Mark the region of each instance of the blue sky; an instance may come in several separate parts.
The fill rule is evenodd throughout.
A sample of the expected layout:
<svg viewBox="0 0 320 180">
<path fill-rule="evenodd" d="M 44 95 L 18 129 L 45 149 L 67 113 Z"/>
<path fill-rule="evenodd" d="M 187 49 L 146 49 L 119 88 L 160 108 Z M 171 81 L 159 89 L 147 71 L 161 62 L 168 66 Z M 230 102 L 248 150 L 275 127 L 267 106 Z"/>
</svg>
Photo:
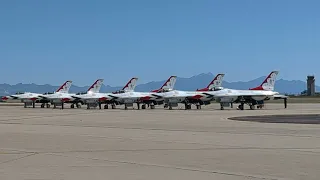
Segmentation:
<svg viewBox="0 0 320 180">
<path fill-rule="evenodd" d="M 121 0 L 117 1 L 105 0 L 92 0 L 88 1 L 76 0 L 58 0 L 52 1 L 34 0 L 30 1 L 20 0 L 1 1 L 0 12 L 0 58 L 1 62 L 0 83 L 17 84 L 15 83 L 60 84 L 67 79 L 73 80 L 75 85 L 88 85 L 98 78 L 105 78 L 105 84 L 114 85 L 122 85 L 133 76 L 139 77 L 139 83 L 166 79 L 169 75 L 177 75 L 181 77 L 189 77 L 197 74 L 210 72 L 214 74 L 222 72 L 226 74 L 225 81 L 246 81 L 265 75 L 272 70 L 280 70 L 279 78 L 291 80 L 305 80 L 308 74 L 320 75 L 320 1 L 312 0 L 301 1 L 291 0 L 270 0 L 266 1 L 246 0 L 165 0 L 158 1 L 144 0 Z"/>
</svg>

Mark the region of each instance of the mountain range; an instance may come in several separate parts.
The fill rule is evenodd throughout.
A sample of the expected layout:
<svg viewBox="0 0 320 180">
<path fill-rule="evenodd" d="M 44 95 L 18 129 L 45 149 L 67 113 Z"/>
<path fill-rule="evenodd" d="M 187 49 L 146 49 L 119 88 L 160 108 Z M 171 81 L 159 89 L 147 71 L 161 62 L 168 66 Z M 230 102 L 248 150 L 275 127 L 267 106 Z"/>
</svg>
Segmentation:
<svg viewBox="0 0 320 180">
<path fill-rule="evenodd" d="M 33 84 L 25 84 L 19 83 L 15 85 L 5 84 L 0 84 L 0 96 L 11 94 L 18 92 L 33 92 L 37 93 L 52 92 L 56 90 L 59 86 L 55 86 L 47 84 L 41 85 Z M 211 73 L 204 73 L 187 78 L 182 77 L 178 77 L 174 89 L 181 90 L 197 90 L 195 89 L 206 87 L 215 75 Z M 278 79 L 275 84 L 275 90 L 283 94 L 299 94 L 307 88 L 306 82 L 298 80 L 290 80 Z M 266 77 L 264 76 L 245 82 L 237 81 L 239 82 L 231 82 L 223 81 L 222 86 L 226 88 L 241 89 L 248 89 L 260 85 Z M 160 88 L 160 86 L 166 81 L 165 80 L 161 81 L 154 81 L 143 84 L 138 84 L 135 89 L 135 91 L 149 91 Z M 70 89 L 70 93 L 85 92 L 90 86 L 82 86 L 72 85 Z M 120 89 L 123 87 L 114 87 L 107 85 L 102 85 L 101 92 L 112 92 Z M 316 91 L 320 90 L 320 86 L 316 86 Z"/>
</svg>

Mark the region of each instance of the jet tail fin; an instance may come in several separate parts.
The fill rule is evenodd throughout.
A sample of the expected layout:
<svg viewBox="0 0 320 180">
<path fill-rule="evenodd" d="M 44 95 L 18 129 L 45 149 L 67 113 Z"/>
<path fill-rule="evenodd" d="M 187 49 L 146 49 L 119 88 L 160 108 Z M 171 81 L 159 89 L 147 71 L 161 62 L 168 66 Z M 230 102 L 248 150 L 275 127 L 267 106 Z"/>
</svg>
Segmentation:
<svg viewBox="0 0 320 180">
<path fill-rule="evenodd" d="M 130 80 L 122 89 L 122 90 L 127 91 L 134 91 L 135 87 L 136 87 L 136 83 L 138 79 L 138 78 L 135 77 L 131 79 Z"/>
<path fill-rule="evenodd" d="M 248 89 L 250 90 L 264 90 L 273 91 L 274 89 L 276 78 L 279 72 L 280 71 L 272 71 L 266 78 L 262 83 L 260 86 L 253 88 Z"/>
<path fill-rule="evenodd" d="M 95 81 L 96 82 L 92 84 L 87 91 L 90 92 L 98 93 L 99 92 L 104 80 L 105 79 L 99 79 Z"/>
<path fill-rule="evenodd" d="M 210 82 L 206 88 L 201 89 L 197 89 L 197 91 L 208 91 L 217 87 L 221 87 L 223 79 L 223 78 L 225 74 L 219 73 L 221 74 L 217 74 L 214 79 Z"/>
<path fill-rule="evenodd" d="M 150 92 L 158 92 L 162 90 L 173 90 L 174 86 L 175 85 L 177 76 L 170 76 L 166 82 L 159 88 L 161 89 L 154 90 Z"/>
<path fill-rule="evenodd" d="M 58 88 L 56 92 L 67 93 L 68 93 L 70 88 L 72 84 L 72 81 L 66 81 L 63 85 Z"/>
</svg>

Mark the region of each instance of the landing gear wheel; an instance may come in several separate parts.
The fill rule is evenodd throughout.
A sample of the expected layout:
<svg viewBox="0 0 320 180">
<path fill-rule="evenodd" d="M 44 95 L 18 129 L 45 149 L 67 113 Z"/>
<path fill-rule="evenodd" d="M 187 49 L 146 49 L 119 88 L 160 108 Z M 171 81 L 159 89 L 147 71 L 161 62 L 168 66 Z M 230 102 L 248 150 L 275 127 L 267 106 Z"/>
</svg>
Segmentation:
<svg viewBox="0 0 320 180">
<path fill-rule="evenodd" d="M 108 105 L 106 105 L 108 104 L 104 105 L 104 109 L 108 109 Z"/>
<path fill-rule="evenodd" d="M 224 107 L 222 106 L 221 105 L 220 110 L 224 110 Z"/>
<path fill-rule="evenodd" d="M 79 104 L 76 105 L 77 108 L 81 108 L 81 105 Z"/>
<path fill-rule="evenodd" d="M 141 109 L 146 109 L 146 105 L 144 103 L 141 107 Z"/>
<path fill-rule="evenodd" d="M 151 110 L 152 109 L 155 109 L 155 105 L 150 105 Z"/>
<path fill-rule="evenodd" d="M 253 110 L 255 109 L 255 106 L 254 105 L 250 105 L 250 109 Z"/>
<path fill-rule="evenodd" d="M 241 110 L 244 110 L 244 105 L 242 104 L 237 107 Z"/>
<path fill-rule="evenodd" d="M 69 107 L 73 109 L 74 108 L 74 104 L 73 104 Z"/>
<path fill-rule="evenodd" d="M 41 108 L 44 108 L 45 106 L 45 104 L 41 104 Z"/>
</svg>

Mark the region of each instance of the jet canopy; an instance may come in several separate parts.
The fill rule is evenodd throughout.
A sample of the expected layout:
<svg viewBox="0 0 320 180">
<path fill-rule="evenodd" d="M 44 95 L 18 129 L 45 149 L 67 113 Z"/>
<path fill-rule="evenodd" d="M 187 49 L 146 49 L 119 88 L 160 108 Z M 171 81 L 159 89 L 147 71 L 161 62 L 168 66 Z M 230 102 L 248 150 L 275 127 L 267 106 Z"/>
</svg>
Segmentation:
<svg viewBox="0 0 320 180">
<path fill-rule="evenodd" d="M 80 93 L 76 93 L 76 95 L 83 95 L 88 93 L 86 92 L 78 92 Z"/>
<path fill-rule="evenodd" d="M 128 91 L 123 90 L 119 90 L 111 93 L 115 94 L 119 94 L 127 92 Z"/>
<path fill-rule="evenodd" d="M 210 90 L 212 91 L 218 91 L 223 90 L 223 87 L 215 87 Z"/>
<path fill-rule="evenodd" d="M 53 93 L 55 92 L 47 92 L 43 93 L 43 95 L 55 94 Z"/>
<path fill-rule="evenodd" d="M 159 89 L 157 93 L 162 93 L 172 91 L 172 89 L 168 88 L 164 89 Z"/>
<path fill-rule="evenodd" d="M 24 94 L 26 93 L 24 92 L 16 92 L 15 94 L 17 95 Z"/>
</svg>

